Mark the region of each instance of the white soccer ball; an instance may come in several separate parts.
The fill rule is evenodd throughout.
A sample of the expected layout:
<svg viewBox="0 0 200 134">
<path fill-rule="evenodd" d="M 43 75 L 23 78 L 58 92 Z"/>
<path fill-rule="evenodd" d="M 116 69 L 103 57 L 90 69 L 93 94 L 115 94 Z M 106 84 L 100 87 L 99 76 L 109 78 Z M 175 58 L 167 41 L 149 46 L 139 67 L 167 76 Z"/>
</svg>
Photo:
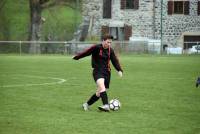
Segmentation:
<svg viewBox="0 0 200 134">
<path fill-rule="evenodd" d="M 121 104 L 119 100 L 117 99 L 112 99 L 111 101 L 110 99 L 109 105 L 110 109 L 114 111 L 116 111 L 120 109 L 121 108 Z"/>
</svg>

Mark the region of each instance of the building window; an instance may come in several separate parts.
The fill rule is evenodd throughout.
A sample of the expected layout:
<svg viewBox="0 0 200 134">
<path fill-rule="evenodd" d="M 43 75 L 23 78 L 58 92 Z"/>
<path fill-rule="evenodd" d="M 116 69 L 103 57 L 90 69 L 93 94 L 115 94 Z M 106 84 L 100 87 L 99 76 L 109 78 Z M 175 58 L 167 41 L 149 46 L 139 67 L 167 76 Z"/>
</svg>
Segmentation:
<svg viewBox="0 0 200 134">
<path fill-rule="evenodd" d="M 133 9 L 134 8 L 134 4 L 133 0 L 126 0 L 126 9 Z"/>
<path fill-rule="evenodd" d="M 200 14 L 200 1 L 198 1 L 198 9 L 197 10 L 199 16 Z"/>
<path fill-rule="evenodd" d="M 112 0 L 103 0 L 103 18 L 111 18 L 111 14 L 112 6 L 111 8 L 112 2 Z"/>
<path fill-rule="evenodd" d="M 101 28 L 101 32 L 102 38 L 105 34 L 109 34 L 113 35 L 115 41 L 116 40 L 129 40 L 129 37 L 133 36 L 132 35 L 132 26 L 124 25 L 124 27 L 114 27 L 102 26 Z"/>
<path fill-rule="evenodd" d="M 109 33 L 112 35 L 114 40 L 120 40 L 120 41 L 124 40 L 124 27 L 110 27 L 109 29 Z"/>
<path fill-rule="evenodd" d="M 184 47 L 182 48 L 187 49 L 192 48 L 192 46 L 195 46 L 199 44 L 200 40 L 200 35 L 185 35 L 184 38 Z"/>
<path fill-rule="evenodd" d="M 139 9 L 139 0 L 121 0 L 121 9 Z"/>
<path fill-rule="evenodd" d="M 183 1 L 174 1 L 174 14 L 183 14 L 183 8 L 184 10 L 183 5 Z"/>
<path fill-rule="evenodd" d="M 176 14 L 180 14 L 189 15 L 189 5 L 190 5 L 189 1 L 168 1 L 168 15 Z"/>
</svg>

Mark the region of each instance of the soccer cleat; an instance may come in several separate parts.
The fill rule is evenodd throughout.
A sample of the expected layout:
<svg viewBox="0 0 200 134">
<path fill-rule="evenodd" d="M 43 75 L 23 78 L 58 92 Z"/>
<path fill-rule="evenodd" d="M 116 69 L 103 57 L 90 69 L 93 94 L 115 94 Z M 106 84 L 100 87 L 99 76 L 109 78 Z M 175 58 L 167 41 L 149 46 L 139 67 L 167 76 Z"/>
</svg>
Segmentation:
<svg viewBox="0 0 200 134">
<path fill-rule="evenodd" d="M 88 111 L 89 109 L 89 105 L 86 103 L 85 102 L 82 106 L 84 111 Z"/>
<path fill-rule="evenodd" d="M 102 106 L 99 106 L 98 108 L 100 111 L 109 112 L 110 110 L 109 106 L 110 105 L 106 104 Z"/>
<path fill-rule="evenodd" d="M 196 82 L 196 86 L 197 88 L 200 84 L 200 77 L 198 77 Z"/>
</svg>

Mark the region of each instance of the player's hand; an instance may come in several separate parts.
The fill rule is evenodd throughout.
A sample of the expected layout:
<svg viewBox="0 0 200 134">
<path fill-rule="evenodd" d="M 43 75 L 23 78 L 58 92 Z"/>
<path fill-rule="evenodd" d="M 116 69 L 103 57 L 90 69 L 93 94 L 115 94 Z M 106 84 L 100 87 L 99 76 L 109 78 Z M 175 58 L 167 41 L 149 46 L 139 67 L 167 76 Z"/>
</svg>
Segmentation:
<svg viewBox="0 0 200 134">
<path fill-rule="evenodd" d="M 118 71 L 119 78 L 120 77 L 124 76 L 123 75 L 122 71 Z"/>
<path fill-rule="evenodd" d="M 78 60 L 78 57 L 76 56 L 73 57 L 74 60 Z"/>
</svg>

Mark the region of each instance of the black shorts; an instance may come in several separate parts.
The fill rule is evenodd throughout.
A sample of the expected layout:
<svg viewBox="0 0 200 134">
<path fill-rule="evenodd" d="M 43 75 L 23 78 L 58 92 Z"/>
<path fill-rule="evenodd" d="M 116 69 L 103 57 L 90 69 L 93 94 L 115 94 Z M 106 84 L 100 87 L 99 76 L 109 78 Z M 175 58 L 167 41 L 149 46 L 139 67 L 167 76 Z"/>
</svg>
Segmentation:
<svg viewBox="0 0 200 134">
<path fill-rule="evenodd" d="M 110 71 L 104 70 L 106 71 L 99 71 L 94 69 L 93 72 L 93 77 L 95 82 L 100 78 L 104 78 L 105 79 L 104 82 L 105 88 L 108 89 L 109 87 L 111 74 Z"/>
</svg>

